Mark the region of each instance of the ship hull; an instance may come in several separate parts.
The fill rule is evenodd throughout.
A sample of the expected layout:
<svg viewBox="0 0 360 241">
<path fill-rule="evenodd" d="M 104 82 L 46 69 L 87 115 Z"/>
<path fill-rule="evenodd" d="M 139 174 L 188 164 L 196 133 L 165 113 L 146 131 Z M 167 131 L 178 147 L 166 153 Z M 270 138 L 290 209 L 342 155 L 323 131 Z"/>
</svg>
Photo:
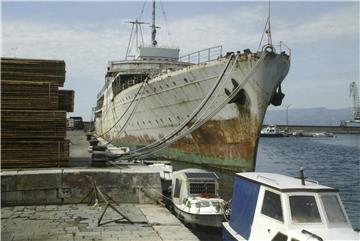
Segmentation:
<svg viewBox="0 0 360 241">
<path fill-rule="evenodd" d="M 210 103 L 201 114 L 211 113 L 215 108 L 227 98 L 226 89 L 231 92 L 236 86 L 240 85 L 242 89 L 241 96 L 237 96 L 220 111 L 195 131 L 156 153 L 159 157 L 238 171 L 249 171 L 254 170 L 260 129 L 267 108 L 278 86 L 286 76 L 290 65 L 288 56 L 284 54 L 268 55 L 259 62 L 259 57 L 253 56 L 241 56 L 224 76 L 224 85 L 220 84 L 219 91 L 214 93 Z M 190 66 L 183 69 L 160 75 L 150 80 L 138 98 L 139 102 L 131 117 L 130 111 L 120 118 L 132 101 L 141 87 L 141 84 L 134 85 L 113 97 L 110 86 L 105 91 L 101 117 L 96 118 L 96 130 L 98 135 L 104 135 L 105 139 L 111 140 L 121 145 L 144 145 L 152 143 L 164 137 L 186 120 L 206 96 L 224 69 L 228 60 L 227 57 L 206 63 Z M 195 123 L 196 118 L 191 123 Z"/>
</svg>

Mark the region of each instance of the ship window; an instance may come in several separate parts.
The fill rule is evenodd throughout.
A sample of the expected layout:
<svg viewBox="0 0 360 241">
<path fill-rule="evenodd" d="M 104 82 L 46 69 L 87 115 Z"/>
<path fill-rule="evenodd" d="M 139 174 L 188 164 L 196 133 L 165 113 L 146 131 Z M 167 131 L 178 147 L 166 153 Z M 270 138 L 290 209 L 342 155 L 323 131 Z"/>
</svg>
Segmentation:
<svg viewBox="0 0 360 241">
<path fill-rule="evenodd" d="M 160 118 L 160 120 L 163 124 L 164 123 L 163 119 Z"/>
<path fill-rule="evenodd" d="M 280 195 L 266 190 L 264 196 L 263 203 L 261 211 L 261 213 L 267 216 L 275 219 L 281 221 L 283 221 L 283 217 L 282 210 Z"/>
<path fill-rule="evenodd" d="M 158 120 L 156 120 L 157 125 L 158 124 Z"/>
<path fill-rule="evenodd" d="M 180 117 L 178 115 L 177 118 L 178 119 L 180 120 Z"/>
<path fill-rule="evenodd" d="M 159 86 L 161 90 L 163 89 L 161 85 Z"/>
<path fill-rule="evenodd" d="M 315 198 L 314 196 L 306 195 L 308 196 L 303 195 L 301 196 L 291 196 L 289 197 L 290 205 L 292 220 L 293 223 L 317 223 L 321 222 L 320 214 L 319 213 Z"/>
<path fill-rule="evenodd" d="M 148 122 L 151 124 L 151 123 L 150 119 Z"/>
<path fill-rule="evenodd" d="M 198 194 L 202 193 L 207 194 L 215 194 L 215 183 L 190 183 L 190 194 Z"/>
<path fill-rule="evenodd" d="M 174 198 L 179 198 L 180 194 L 181 185 L 181 181 L 177 178 L 175 183 Z"/>
<path fill-rule="evenodd" d="M 174 86 L 176 86 L 176 82 L 173 82 Z"/>
<path fill-rule="evenodd" d="M 278 232 L 271 241 L 287 241 L 287 236 L 285 234 Z"/>
<path fill-rule="evenodd" d="M 168 118 L 170 122 L 172 122 L 171 118 L 170 117 Z"/>
<path fill-rule="evenodd" d="M 346 223 L 346 219 L 342 209 L 340 205 L 340 203 L 336 195 L 323 195 L 321 198 L 324 205 L 326 215 L 330 223 Z"/>
<path fill-rule="evenodd" d="M 188 82 L 187 78 L 184 78 L 184 80 L 187 84 Z"/>
<path fill-rule="evenodd" d="M 169 89 L 170 86 L 167 84 L 166 85 Z"/>
<path fill-rule="evenodd" d="M 145 124 L 144 120 L 143 123 L 144 124 Z"/>
</svg>

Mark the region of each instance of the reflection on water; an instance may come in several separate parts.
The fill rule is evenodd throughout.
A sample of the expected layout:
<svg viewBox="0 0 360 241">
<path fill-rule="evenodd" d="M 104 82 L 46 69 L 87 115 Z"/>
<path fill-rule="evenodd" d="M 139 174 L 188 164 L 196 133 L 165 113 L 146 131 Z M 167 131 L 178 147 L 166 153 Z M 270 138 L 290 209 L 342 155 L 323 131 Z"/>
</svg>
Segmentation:
<svg viewBox="0 0 360 241">
<path fill-rule="evenodd" d="M 360 228 L 360 139 L 360 135 L 338 135 L 333 138 L 297 138 L 293 137 L 285 138 L 260 138 L 257 157 L 256 171 L 261 172 L 271 172 L 283 174 L 291 176 L 298 176 L 300 167 L 304 167 L 305 171 L 305 175 L 311 179 L 316 180 L 321 184 L 333 187 L 338 189 L 350 219 L 354 228 Z M 227 200 L 231 198 L 234 173 L 216 171 L 220 179 L 220 193 L 223 198 Z M 194 165 L 183 163 L 173 162 L 173 168 L 176 170 L 193 167 L 200 168 Z"/>
</svg>

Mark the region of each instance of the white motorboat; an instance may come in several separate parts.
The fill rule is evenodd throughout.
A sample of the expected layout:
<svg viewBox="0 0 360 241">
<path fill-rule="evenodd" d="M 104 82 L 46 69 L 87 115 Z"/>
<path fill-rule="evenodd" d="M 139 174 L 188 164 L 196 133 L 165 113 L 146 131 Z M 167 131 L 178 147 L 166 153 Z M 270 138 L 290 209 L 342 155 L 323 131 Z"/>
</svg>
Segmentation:
<svg viewBox="0 0 360 241">
<path fill-rule="evenodd" d="M 171 196 L 175 213 L 179 219 L 188 224 L 194 226 L 198 225 L 203 226 L 220 228 L 221 224 L 224 219 L 224 212 L 222 206 L 224 204 L 224 200 L 219 197 L 218 192 L 219 185 L 218 182 L 218 177 L 215 173 L 199 169 L 185 169 L 179 171 L 173 172 L 172 187 L 172 191 Z"/>
<path fill-rule="evenodd" d="M 266 127 L 261 130 L 260 135 L 262 137 L 283 137 L 286 135 L 280 131 L 277 127 L 278 126 L 270 125 Z"/>
<path fill-rule="evenodd" d="M 277 174 L 265 173 L 254 173 L 238 173 L 235 178 L 233 194 L 231 215 L 229 222 L 223 222 L 223 240 L 227 241 L 240 240 L 298 241 L 347 240 L 359 240 L 359 233 L 353 230 L 337 190 L 333 188 L 321 185 L 315 182 L 305 180 L 302 171 L 299 179 Z"/>
</svg>

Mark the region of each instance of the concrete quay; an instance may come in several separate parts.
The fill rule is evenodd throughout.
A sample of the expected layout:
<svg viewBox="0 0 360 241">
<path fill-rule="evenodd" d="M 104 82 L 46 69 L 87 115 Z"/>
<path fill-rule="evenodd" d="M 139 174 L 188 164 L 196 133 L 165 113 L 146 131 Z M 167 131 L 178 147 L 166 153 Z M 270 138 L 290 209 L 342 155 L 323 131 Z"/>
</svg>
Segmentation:
<svg viewBox="0 0 360 241">
<path fill-rule="evenodd" d="M 145 166 L 126 165 L 102 168 L 91 167 L 91 161 L 85 134 L 81 131 L 72 131 L 67 134 L 71 142 L 69 167 L 63 168 L 29 169 L 1 169 L 1 241 L 53 241 L 57 240 L 62 241 L 103 241 L 123 240 L 130 241 L 173 241 L 177 240 L 194 241 L 199 239 L 165 208 L 156 204 L 161 197 L 161 184 L 159 171 Z M 105 201 L 99 196 L 105 195 Z M 114 208 L 108 207 L 107 203 L 111 204 Z"/>
<path fill-rule="evenodd" d="M 114 206 L 123 212 L 134 223 L 130 223 L 125 220 L 118 220 L 122 217 L 112 209 L 108 209 L 105 214 L 102 223 L 117 220 L 117 221 L 98 226 L 97 222 L 102 213 L 104 207 L 98 206 L 89 206 L 85 204 L 78 204 L 76 205 L 47 205 L 27 206 L 5 207 L 1 207 L 1 240 L 6 241 L 93 241 L 113 241 L 117 240 L 132 241 L 173 241 L 177 240 L 188 241 L 194 241 L 199 239 L 193 234 L 177 219 L 166 209 L 157 205 L 141 204 L 124 204 Z"/>
</svg>

